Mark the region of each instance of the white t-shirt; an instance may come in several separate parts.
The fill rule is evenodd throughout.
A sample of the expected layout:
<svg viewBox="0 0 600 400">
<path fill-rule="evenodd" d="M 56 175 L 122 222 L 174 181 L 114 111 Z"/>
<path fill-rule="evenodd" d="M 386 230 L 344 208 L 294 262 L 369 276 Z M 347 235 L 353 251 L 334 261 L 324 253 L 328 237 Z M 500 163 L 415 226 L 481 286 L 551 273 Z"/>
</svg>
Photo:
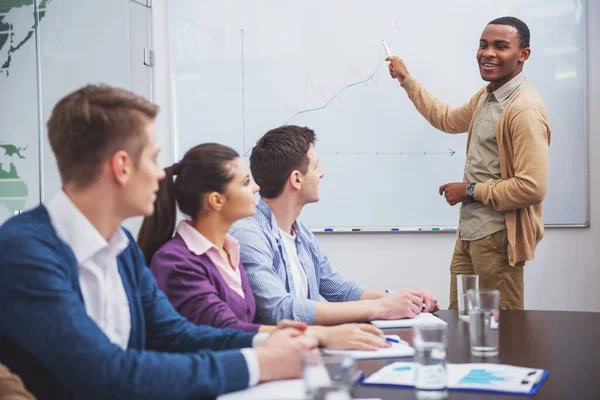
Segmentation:
<svg viewBox="0 0 600 400">
<path fill-rule="evenodd" d="M 308 298 L 308 285 L 307 276 L 298 258 L 296 242 L 295 243 L 296 236 L 279 229 L 284 242 L 285 247 L 289 262 L 295 289 L 295 293 L 297 297 Z"/>
</svg>

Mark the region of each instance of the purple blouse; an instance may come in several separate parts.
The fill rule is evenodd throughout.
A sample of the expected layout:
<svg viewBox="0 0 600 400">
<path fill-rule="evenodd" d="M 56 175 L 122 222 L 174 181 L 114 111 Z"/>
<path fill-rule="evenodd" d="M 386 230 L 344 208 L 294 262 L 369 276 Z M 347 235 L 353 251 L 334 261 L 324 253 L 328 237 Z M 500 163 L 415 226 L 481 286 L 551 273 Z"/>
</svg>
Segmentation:
<svg viewBox="0 0 600 400">
<path fill-rule="evenodd" d="M 216 266 L 206 254 L 198 255 L 190 250 L 181 236 L 177 234 L 156 252 L 152 259 L 150 267 L 160 289 L 165 293 L 176 310 L 183 316 L 197 325 L 208 325 L 221 328 L 232 328 L 250 332 L 257 332 L 261 325 L 252 323 L 256 312 L 255 300 L 242 264 L 239 264 L 242 287 L 246 298 L 241 296 L 229 286 Z"/>
</svg>

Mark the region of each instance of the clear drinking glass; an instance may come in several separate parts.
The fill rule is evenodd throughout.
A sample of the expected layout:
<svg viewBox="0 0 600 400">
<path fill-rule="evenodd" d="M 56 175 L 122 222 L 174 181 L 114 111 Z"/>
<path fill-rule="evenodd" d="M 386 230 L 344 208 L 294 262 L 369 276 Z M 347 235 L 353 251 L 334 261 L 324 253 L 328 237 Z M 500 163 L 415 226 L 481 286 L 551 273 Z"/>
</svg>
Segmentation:
<svg viewBox="0 0 600 400">
<path fill-rule="evenodd" d="M 468 301 L 467 305 L 469 316 L 469 329 L 471 349 L 472 356 L 487 357 L 497 356 L 499 352 L 499 329 L 492 329 L 492 318 L 499 324 L 499 314 L 500 294 L 498 290 L 478 289 L 470 289 L 467 293 L 467 297 Z"/>
<path fill-rule="evenodd" d="M 323 354 L 317 349 L 304 353 L 303 360 L 303 376 L 305 387 L 306 399 L 315 400 L 351 400 L 351 391 L 357 379 L 356 363 L 354 359 L 346 355 L 338 354 Z"/>
<path fill-rule="evenodd" d="M 417 324 L 413 326 L 413 346 L 415 349 L 415 387 L 418 399 L 444 398 L 447 394 L 446 358 L 447 338 L 447 327 L 438 325 Z"/>
<path fill-rule="evenodd" d="M 457 277 L 457 288 L 458 314 L 460 319 L 463 320 L 468 321 L 467 300 L 467 291 L 470 289 L 479 289 L 479 276 L 475 274 L 458 274 Z"/>
</svg>

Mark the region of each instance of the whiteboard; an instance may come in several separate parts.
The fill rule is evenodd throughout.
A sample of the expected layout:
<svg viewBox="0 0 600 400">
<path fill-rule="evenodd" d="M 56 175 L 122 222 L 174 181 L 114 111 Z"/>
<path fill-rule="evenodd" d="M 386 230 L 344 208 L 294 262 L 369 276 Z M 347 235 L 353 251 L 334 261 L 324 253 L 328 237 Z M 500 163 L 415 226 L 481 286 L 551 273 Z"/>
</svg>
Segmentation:
<svg viewBox="0 0 600 400">
<path fill-rule="evenodd" d="M 410 230 L 457 227 L 459 207 L 450 207 L 438 193 L 439 185 L 463 180 L 467 135 L 448 135 L 433 128 L 418 113 L 399 84 L 388 76 L 381 39 L 386 39 L 391 51 L 404 59 L 411 74 L 431 92 L 456 107 L 464 103 L 485 84 L 480 77 L 475 56 L 481 32 L 489 21 L 508 14 L 524 20 L 530 28 L 532 55 L 525 65 L 525 74 L 540 93 L 546 105 L 552 130 L 548 192 L 544 205 L 545 224 L 579 226 L 587 225 L 586 82 L 585 0 L 477 1 L 478 7 L 470 0 L 405 1 L 307 0 L 302 2 L 275 0 L 239 0 L 219 1 L 178 0 L 169 3 L 169 43 L 175 129 L 174 137 L 177 160 L 188 148 L 203 142 L 213 141 L 229 145 L 247 157 L 257 139 L 270 129 L 285 124 L 308 126 L 318 134 L 316 149 L 325 175 L 320 185 L 320 201 L 304 208 L 301 218 L 313 230 Z"/>
</svg>

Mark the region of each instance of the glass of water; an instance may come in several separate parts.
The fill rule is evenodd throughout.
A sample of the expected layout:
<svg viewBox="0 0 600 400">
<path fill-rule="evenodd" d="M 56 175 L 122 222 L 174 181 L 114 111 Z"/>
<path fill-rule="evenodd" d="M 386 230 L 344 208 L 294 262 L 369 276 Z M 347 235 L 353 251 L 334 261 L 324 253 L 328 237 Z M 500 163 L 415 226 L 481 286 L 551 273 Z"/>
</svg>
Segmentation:
<svg viewBox="0 0 600 400">
<path fill-rule="evenodd" d="M 460 319 L 463 320 L 468 321 L 469 317 L 467 307 L 467 291 L 470 289 L 479 289 L 479 276 L 475 274 L 458 274 L 457 277 L 457 288 L 458 314 Z"/>
<path fill-rule="evenodd" d="M 417 391 L 417 398 L 422 399 L 443 398 L 447 396 L 446 356 L 447 340 L 447 326 L 416 324 L 413 327 L 413 346 L 415 349 L 415 388 Z"/>
<path fill-rule="evenodd" d="M 348 355 L 338 354 L 323 354 L 318 349 L 314 349 L 305 353 L 303 357 L 303 376 L 305 387 L 306 399 L 315 400 L 352 400 L 351 391 L 357 379 L 356 361 Z"/>
<path fill-rule="evenodd" d="M 490 357 L 498 355 L 499 351 L 499 329 L 491 329 L 497 323 L 499 328 L 499 314 L 500 294 L 498 290 L 478 289 L 470 289 L 467 293 L 467 297 L 468 301 L 467 305 L 469 316 L 469 329 L 471 349 L 471 355 L 481 357 Z"/>
</svg>

